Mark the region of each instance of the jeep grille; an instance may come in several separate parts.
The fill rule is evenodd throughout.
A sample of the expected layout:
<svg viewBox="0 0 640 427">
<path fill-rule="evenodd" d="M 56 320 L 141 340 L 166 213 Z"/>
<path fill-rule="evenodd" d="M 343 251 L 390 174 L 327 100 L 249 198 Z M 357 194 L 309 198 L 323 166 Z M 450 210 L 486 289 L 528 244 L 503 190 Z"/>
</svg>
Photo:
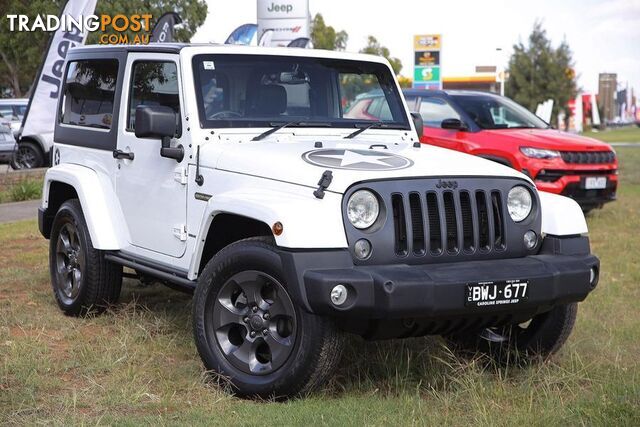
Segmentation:
<svg viewBox="0 0 640 427">
<path fill-rule="evenodd" d="M 536 192 L 529 183 L 518 179 L 492 178 L 447 178 L 446 182 L 436 179 L 393 180 L 363 183 L 353 187 L 345 194 L 345 203 L 353 192 L 364 188 L 372 190 L 379 196 L 382 205 L 381 218 L 368 230 L 357 230 L 344 218 L 350 248 L 358 238 L 367 238 L 372 244 L 373 250 L 370 259 L 357 263 L 374 264 L 452 262 L 465 260 L 518 257 L 529 254 L 523 244 L 523 234 L 528 230 L 533 230 L 540 236 L 540 217 Z M 514 223 L 507 214 L 506 197 L 509 190 L 517 184 L 528 187 L 534 196 L 534 206 L 532 214 L 522 223 Z"/>
<path fill-rule="evenodd" d="M 428 252 L 434 256 L 440 255 L 445 251 L 450 254 L 456 254 L 460 252 L 471 253 L 478 251 L 505 250 L 504 237 L 504 219 L 502 207 L 502 194 L 496 190 L 491 192 L 479 190 L 472 193 L 467 190 L 446 190 L 441 192 L 430 191 L 425 193 L 411 192 L 406 197 L 402 194 L 392 194 L 395 247 L 396 255 L 404 256 L 411 252 L 419 257 Z"/>
<path fill-rule="evenodd" d="M 561 156 L 565 163 L 572 164 L 596 164 L 613 163 L 615 159 L 615 153 L 612 151 L 597 151 L 593 152 L 581 151 L 562 151 Z"/>
</svg>

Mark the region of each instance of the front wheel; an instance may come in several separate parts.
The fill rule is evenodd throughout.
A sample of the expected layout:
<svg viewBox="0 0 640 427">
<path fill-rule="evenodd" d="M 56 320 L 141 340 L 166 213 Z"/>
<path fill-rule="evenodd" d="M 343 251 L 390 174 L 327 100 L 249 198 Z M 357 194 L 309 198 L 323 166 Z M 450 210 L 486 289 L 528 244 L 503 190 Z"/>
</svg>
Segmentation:
<svg viewBox="0 0 640 427">
<path fill-rule="evenodd" d="M 556 353 L 564 344 L 568 338 L 574 326 L 577 314 L 577 302 L 566 305 L 558 306 L 547 312 L 535 316 L 527 322 L 519 324 L 509 325 L 497 328 L 489 328 L 473 333 L 458 334 L 447 337 L 455 348 L 464 352 L 480 352 L 488 354 L 501 362 L 525 362 L 537 358 L 545 359 Z"/>
<path fill-rule="evenodd" d="M 272 239 L 259 238 L 240 241 L 227 246 L 208 263 L 200 276 L 194 297 L 193 314 L 194 335 L 198 351 L 207 369 L 215 372 L 215 378 L 230 382 L 234 392 L 240 396 L 283 399 L 309 393 L 324 383 L 331 375 L 340 358 L 343 339 L 331 320 L 307 313 L 295 304 L 287 289 L 280 258 L 273 245 Z"/>
</svg>

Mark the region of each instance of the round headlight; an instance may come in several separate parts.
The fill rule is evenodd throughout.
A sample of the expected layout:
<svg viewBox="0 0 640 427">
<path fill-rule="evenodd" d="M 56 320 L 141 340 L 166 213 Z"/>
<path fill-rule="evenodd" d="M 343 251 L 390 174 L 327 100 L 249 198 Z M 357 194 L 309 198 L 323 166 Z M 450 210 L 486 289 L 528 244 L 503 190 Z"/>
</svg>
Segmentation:
<svg viewBox="0 0 640 427">
<path fill-rule="evenodd" d="M 357 190 L 350 198 L 347 205 L 347 215 L 349 220 L 353 226 L 359 229 L 365 229 L 371 226 L 376 220 L 379 214 L 379 203 L 377 197 L 371 192 L 367 190 Z"/>
<path fill-rule="evenodd" d="M 532 209 L 532 197 L 530 191 L 526 188 L 522 186 L 515 186 L 508 193 L 507 205 L 509 214 L 514 222 L 520 222 L 527 218 Z"/>
</svg>

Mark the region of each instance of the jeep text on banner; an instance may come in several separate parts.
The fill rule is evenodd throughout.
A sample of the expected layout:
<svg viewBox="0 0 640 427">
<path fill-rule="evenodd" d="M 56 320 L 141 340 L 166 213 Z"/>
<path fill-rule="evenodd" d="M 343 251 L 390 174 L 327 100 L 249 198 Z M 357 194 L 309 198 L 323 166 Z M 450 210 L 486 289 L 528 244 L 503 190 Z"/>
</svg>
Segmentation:
<svg viewBox="0 0 640 427">
<path fill-rule="evenodd" d="M 73 26 L 70 31 L 65 31 L 64 25 L 60 27 L 53 35 L 40 72 L 33 86 L 27 111 L 23 120 L 19 136 L 23 136 L 43 134 L 52 134 L 54 129 L 55 114 L 59 92 L 63 76 L 65 58 L 70 48 L 84 44 L 87 34 L 86 26 L 81 32 Z M 71 16 L 76 19 L 93 14 L 97 0 L 69 0 L 65 6 L 61 16 Z"/>
</svg>

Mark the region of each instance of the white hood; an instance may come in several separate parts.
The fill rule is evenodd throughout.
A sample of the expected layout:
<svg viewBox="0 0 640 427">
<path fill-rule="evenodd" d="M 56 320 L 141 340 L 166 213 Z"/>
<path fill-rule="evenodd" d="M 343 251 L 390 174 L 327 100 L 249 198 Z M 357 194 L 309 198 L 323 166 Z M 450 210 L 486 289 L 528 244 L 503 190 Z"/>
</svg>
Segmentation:
<svg viewBox="0 0 640 427">
<path fill-rule="evenodd" d="M 332 139 L 319 138 L 301 141 L 297 139 L 274 141 L 223 142 L 224 147 L 216 165 L 217 169 L 267 178 L 316 188 L 324 170 L 332 170 L 333 180 L 327 190 L 343 194 L 350 185 L 361 181 L 407 177 L 482 176 L 495 176 L 528 178 L 515 170 L 491 161 L 450 150 L 422 144 L 417 149 L 410 142 L 386 143 L 382 146 L 377 141 L 360 137 L 356 140 Z M 315 147 L 316 141 L 322 141 L 322 147 Z M 205 156 L 202 164 L 207 164 Z"/>
</svg>

